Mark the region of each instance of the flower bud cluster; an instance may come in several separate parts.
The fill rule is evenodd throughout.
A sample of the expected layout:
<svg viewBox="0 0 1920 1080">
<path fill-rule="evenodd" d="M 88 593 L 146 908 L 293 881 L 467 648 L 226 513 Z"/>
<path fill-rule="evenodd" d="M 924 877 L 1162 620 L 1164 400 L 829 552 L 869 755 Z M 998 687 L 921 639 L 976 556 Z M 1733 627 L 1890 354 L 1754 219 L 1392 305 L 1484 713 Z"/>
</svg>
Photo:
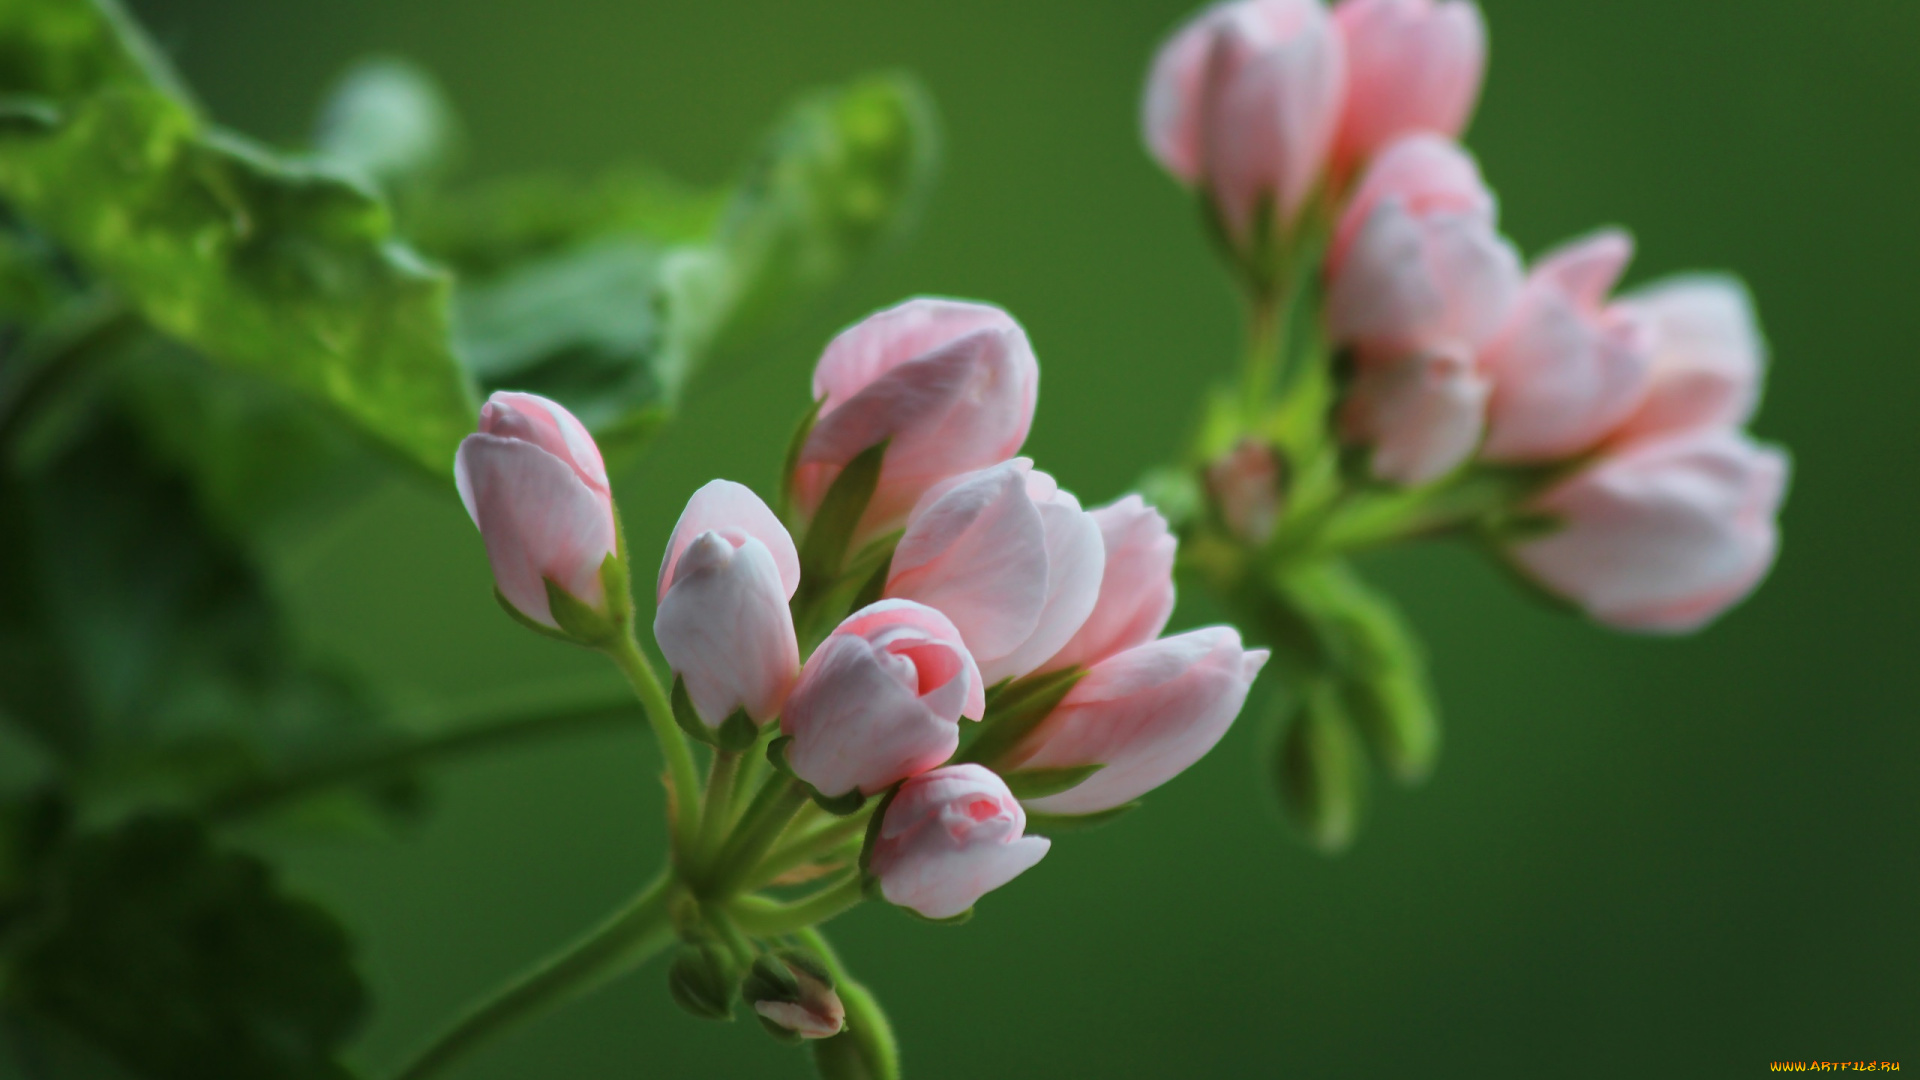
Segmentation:
<svg viewBox="0 0 1920 1080">
<path fill-rule="evenodd" d="M 1468 469 L 1542 470 L 1560 478 L 1519 510 L 1549 525 L 1507 538 L 1506 554 L 1532 578 L 1610 625 L 1641 631 L 1685 631 L 1702 625 L 1749 593 L 1772 566 L 1789 465 L 1784 454 L 1742 433 L 1759 400 L 1766 351 L 1748 297 L 1736 280 L 1687 276 L 1613 296 L 1634 249 L 1627 233 L 1605 230 L 1526 263 L 1499 230 L 1497 202 L 1471 156 L 1456 143 L 1478 99 L 1486 58 L 1485 24 L 1472 0 L 1342 0 L 1330 10 L 1319 0 L 1239 0 L 1206 9 L 1166 42 L 1150 74 L 1143 114 L 1147 145 L 1170 173 L 1205 193 L 1239 258 L 1292 260 L 1277 281 L 1317 260 L 1324 284 L 1323 326 L 1352 369 L 1337 411 L 1341 437 L 1364 453 L 1364 469 L 1374 481 L 1415 488 L 1442 482 Z M 1260 516 L 1249 508 L 1274 493 L 1239 493 L 1220 505 L 1228 521 Z M 1318 229 L 1328 237 L 1324 252 L 1302 242 Z"/>
</svg>

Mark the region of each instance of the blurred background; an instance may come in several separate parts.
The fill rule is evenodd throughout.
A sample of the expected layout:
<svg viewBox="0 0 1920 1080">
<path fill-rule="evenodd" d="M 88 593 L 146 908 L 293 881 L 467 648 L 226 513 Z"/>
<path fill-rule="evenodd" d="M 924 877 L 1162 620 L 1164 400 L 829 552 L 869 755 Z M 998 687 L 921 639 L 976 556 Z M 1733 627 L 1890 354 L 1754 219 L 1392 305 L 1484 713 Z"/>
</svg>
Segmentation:
<svg viewBox="0 0 1920 1080">
<path fill-rule="evenodd" d="M 1379 555 L 1366 568 L 1402 600 L 1427 640 L 1446 711 L 1447 745 L 1436 776 L 1416 792 L 1379 789 L 1355 850 L 1328 860 L 1289 837 L 1273 807 L 1248 726 L 1122 825 L 1070 838 L 963 929 L 932 927 L 869 904 L 830 928 L 850 964 L 883 996 L 914 1077 L 1033 1076 L 1746 1075 L 1777 1059 L 1910 1060 L 1920 1056 L 1920 685 L 1920 568 L 1913 556 L 1920 281 L 1919 4 L 1896 0 L 1818 6 L 1780 0 L 1484 1 L 1494 40 L 1489 89 L 1469 140 L 1503 199 L 1506 229 L 1530 252 L 1601 224 L 1627 224 L 1642 244 L 1632 280 L 1713 266 L 1736 269 L 1756 291 L 1776 357 L 1758 433 L 1791 446 L 1798 464 L 1781 565 L 1756 598 L 1695 640 L 1630 640 L 1537 607 L 1467 549 Z M 946 118 L 945 172 L 919 229 L 899 252 L 768 344 L 703 371 L 683 416 L 616 484 L 639 561 L 652 559 L 689 491 L 715 475 L 770 489 L 817 350 L 837 327 L 910 293 L 990 298 L 1027 324 L 1045 372 L 1031 455 L 1089 502 L 1105 501 L 1183 446 L 1205 385 L 1231 366 L 1239 314 L 1186 198 L 1138 148 L 1136 96 L 1152 48 L 1188 8 L 1178 0 L 846 0 L 802 5 L 781 0 L 131 0 L 218 119 L 268 142 L 300 144 L 327 84 L 367 52 L 406 55 L 440 77 L 467 121 L 470 177 L 538 166 L 586 171 L 637 158 L 696 182 L 719 182 L 795 91 L 890 67 L 919 74 Z M 382 1073 L 469 1000 L 586 927 L 637 886 L 662 857 L 656 760 L 641 737 L 612 734 L 459 763 L 435 776 L 436 814 L 396 843 L 316 842 L 292 854 L 293 885 L 332 904 L 358 934 L 377 1009 L 355 1057 Z M 495 608 L 481 546 L 450 492 L 398 482 L 277 558 L 273 576 L 306 638 L 425 713 L 459 714 L 521 699 L 617 696 L 610 669 L 518 629 Z M 462 1072 L 472 1079 L 805 1076 L 807 1063 L 745 1024 L 706 1025 L 671 1007 L 658 964 L 533 1027 Z"/>
</svg>

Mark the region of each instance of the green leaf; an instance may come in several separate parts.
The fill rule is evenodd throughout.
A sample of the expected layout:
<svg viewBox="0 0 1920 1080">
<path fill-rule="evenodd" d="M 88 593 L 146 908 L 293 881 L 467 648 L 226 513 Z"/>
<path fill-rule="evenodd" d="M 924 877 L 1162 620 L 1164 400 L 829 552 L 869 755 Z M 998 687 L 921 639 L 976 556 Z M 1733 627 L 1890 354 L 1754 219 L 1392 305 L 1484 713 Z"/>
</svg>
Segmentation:
<svg viewBox="0 0 1920 1080">
<path fill-rule="evenodd" d="M 201 517 L 189 488 L 177 474 L 157 466 L 124 417 L 109 412 L 94 420 L 74 445 L 34 477 L 0 480 L 0 717 L 29 733 L 95 798 L 185 800 L 298 762 L 381 741 L 387 730 L 381 711 L 349 680 L 304 658 L 290 641 L 258 575 L 236 547 Z"/>
<path fill-rule="evenodd" d="M 1083 831 L 1103 826 L 1136 809 L 1142 804 L 1138 802 L 1131 802 L 1105 810 L 1083 815 L 1065 815 L 1041 813 L 1031 813 L 1027 815 L 1026 833 L 1030 835 L 1052 835 L 1065 832 Z"/>
<path fill-rule="evenodd" d="M 313 142 L 317 154 L 380 190 L 411 212 L 455 159 L 460 141 L 459 125 L 452 106 L 436 82 L 420 67 L 399 58 L 381 57 L 362 60 L 347 71 L 331 91 L 320 113 Z"/>
<path fill-rule="evenodd" d="M 1366 774 L 1363 755 L 1338 685 L 1322 679 L 1309 686 L 1297 712 L 1277 746 L 1272 759 L 1273 776 L 1283 809 L 1292 823 L 1313 846 L 1330 855 L 1348 849 L 1358 831 Z"/>
<path fill-rule="evenodd" d="M 18 933 L 18 949 L 5 978 L 8 1006 L 36 1032 L 46 1024 L 96 1047 L 133 1074 L 151 1080 L 345 1080 L 349 1075 L 335 1056 L 360 1024 L 367 1002 L 344 931 L 323 910 L 283 893 L 263 864 L 250 856 L 216 850 L 202 826 L 182 818 L 146 817 L 74 843 L 55 868 L 34 911 Z"/>
<path fill-rule="evenodd" d="M 1105 767 L 1104 763 L 1080 766 L 1048 769 L 1018 770 L 1002 774 L 1002 778 L 1015 798 L 1024 802 L 1063 793 L 1077 787 Z"/>
<path fill-rule="evenodd" d="M 436 476 L 444 475 L 459 440 L 470 428 L 476 402 L 449 344 L 448 280 L 396 240 L 389 211 L 366 186 L 323 165 L 293 161 L 206 125 L 133 25 L 108 0 L 19 0 L 0 14 L 0 108 L 40 107 L 55 119 L 51 128 L 0 127 L 0 195 L 120 290 L 153 325 L 225 364 L 258 371 L 330 406 Z"/>
<path fill-rule="evenodd" d="M 1031 676 L 1015 681 L 994 696 L 974 738 L 956 757 L 956 762 L 977 762 L 991 767 L 1043 722 L 1086 673 L 1084 668 L 1077 668 Z"/>
</svg>

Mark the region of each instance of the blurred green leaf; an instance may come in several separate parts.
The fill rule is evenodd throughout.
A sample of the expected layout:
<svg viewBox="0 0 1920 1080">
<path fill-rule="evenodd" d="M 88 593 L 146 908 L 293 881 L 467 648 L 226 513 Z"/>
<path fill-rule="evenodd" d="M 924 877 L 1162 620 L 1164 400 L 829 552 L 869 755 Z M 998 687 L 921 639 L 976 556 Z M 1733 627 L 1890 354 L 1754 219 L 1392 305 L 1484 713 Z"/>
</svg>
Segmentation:
<svg viewBox="0 0 1920 1080">
<path fill-rule="evenodd" d="M 145 444 L 118 414 L 106 414 L 67 452 L 36 476 L 0 481 L 0 713 L 29 732 L 93 792 L 145 798 L 191 798 L 297 762 L 383 739 L 381 712 L 351 681 L 305 662 L 284 632 L 264 586 L 237 548 L 204 520 L 185 481 L 151 461 Z"/>
<path fill-rule="evenodd" d="M 1358 831 L 1366 778 L 1363 755 L 1338 685 L 1328 680 L 1319 680 L 1304 688 L 1297 710 L 1272 754 L 1272 775 L 1288 818 L 1308 841 L 1325 853 L 1339 853 L 1351 845 Z"/>
<path fill-rule="evenodd" d="M 344 74 L 325 100 L 315 129 L 314 146 L 316 154 L 375 186 L 409 215 L 450 167 L 459 150 L 460 135 L 454 109 L 436 82 L 420 67 L 398 58 L 378 57 L 361 61 Z"/>
<path fill-rule="evenodd" d="M 878 78 L 808 97 L 777 127 L 740 182 L 727 194 L 698 194 L 646 173 L 628 172 L 585 188 L 539 179 L 491 185 L 468 195 L 436 199 L 422 227 L 425 247 L 476 275 L 457 292 L 456 325 L 462 352 L 483 387 L 531 390 L 555 398 L 577 413 L 614 451 L 639 444 L 674 410 L 688 380 L 713 350 L 737 345 L 839 282 L 910 222 L 932 179 L 937 142 L 931 108 L 914 83 L 898 78 Z"/>
<path fill-rule="evenodd" d="M 449 280 L 396 240 L 389 211 L 365 185 L 323 165 L 291 161 L 205 123 L 113 0 L 17 0 L 0 9 L 0 114 L 38 119 L 0 125 L 0 195 L 118 288 L 152 324 L 220 361 L 265 374 L 336 408 L 405 456 L 440 476 L 472 421 L 474 396 L 450 346 Z"/>
<path fill-rule="evenodd" d="M 340 1047 L 359 1025 L 367 1001 L 344 930 L 325 912 L 280 890 L 263 864 L 248 855 L 215 850 L 203 826 L 183 818 L 143 817 L 73 843 L 58 859 L 19 931 L 6 975 L 7 1031 L 0 1044 L 16 1060 L 0 1063 L 10 1074 L 59 1080 L 112 1077 L 107 1060 L 142 1080 L 343 1080 L 350 1075 L 335 1059 Z"/>
</svg>

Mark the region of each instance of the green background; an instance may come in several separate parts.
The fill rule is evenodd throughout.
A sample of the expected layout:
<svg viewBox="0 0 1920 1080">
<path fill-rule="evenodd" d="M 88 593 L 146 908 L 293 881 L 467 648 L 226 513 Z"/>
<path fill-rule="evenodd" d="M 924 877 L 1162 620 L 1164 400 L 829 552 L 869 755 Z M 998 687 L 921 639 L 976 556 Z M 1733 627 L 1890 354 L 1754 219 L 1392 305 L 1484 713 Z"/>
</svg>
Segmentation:
<svg viewBox="0 0 1920 1080">
<path fill-rule="evenodd" d="M 1793 447 L 1797 471 L 1780 566 L 1756 599 L 1695 640 L 1626 639 L 1536 606 L 1469 550 L 1433 549 L 1380 556 L 1368 568 L 1402 599 L 1429 643 L 1449 722 L 1438 775 L 1419 791 L 1379 790 L 1357 849 L 1330 861 L 1288 838 L 1263 783 L 1251 724 L 1122 825 L 1061 840 L 1047 861 L 955 930 L 868 906 L 832 926 L 837 942 L 893 1013 L 912 1077 L 1539 1075 L 1750 1075 L 1781 1059 L 1920 1060 L 1920 731 L 1915 710 L 1920 577 L 1913 555 L 1920 252 L 1920 5 L 1898 0 L 1819 5 L 1771 0 L 1487 0 L 1494 45 L 1489 89 L 1470 141 L 1503 199 L 1506 227 L 1529 252 L 1606 222 L 1629 224 L 1642 241 L 1633 280 L 1705 266 L 1736 268 L 1755 288 L 1778 361 L 1758 431 Z M 927 81 L 947 118 L 947 172 L 911 245 L 771 345 L 704 373 L 686 415 L 618 485 L 636 552 L 656 551 L 687 493 L 717 474 L 769 487 L 814 354 L 836 326 L 910 293 L 939 292 L 999 301 L 1029 327 L 1046 373 L 1031 454 L 1089 501 L 1106 500 L 1181 446 L 1205 386 L 1229 368 L 1238 316 L 1185 197 L 1139 151 L 1134 115 L 1142 70 L 1183 4 L 1075 0 L 701 0 L 148 0 L 132 4 L 223 122 L 294 145 L 330 78 L 368 50 L 410 55 L 442 77 L 469 122 L 469 175 L 549 165 L 582 170 L 639 157 L 693 180 L 720 181 L 792 92 L 875 68 L 907 67 Z M 638 885 L 662 856 L 657 760 L 639 738 L 612 735 L 446 768 L 430 823 L 395 843 L 312 843 L 290 859 L 294 882 L 334 904 L 358 932 L 380 1008 L 357 1057 L 382 1073 L 463 1003 L 586 926 Z M 542 697 L 599 698 L 619 687 L 594 661 L 518 630 L 493 606 L 481 547 L 451 493 L 395 485 L 276 559 L 276 576 L 312 644 L 356 663 L 425 715 L 454 715 Z M 671 1007 L 657 965 L 518 1035 L 461 1073 L 473 1079 L 806 1076 L 804 1061 L 746 1024 L 706 1025 Z"/>
</svg>

